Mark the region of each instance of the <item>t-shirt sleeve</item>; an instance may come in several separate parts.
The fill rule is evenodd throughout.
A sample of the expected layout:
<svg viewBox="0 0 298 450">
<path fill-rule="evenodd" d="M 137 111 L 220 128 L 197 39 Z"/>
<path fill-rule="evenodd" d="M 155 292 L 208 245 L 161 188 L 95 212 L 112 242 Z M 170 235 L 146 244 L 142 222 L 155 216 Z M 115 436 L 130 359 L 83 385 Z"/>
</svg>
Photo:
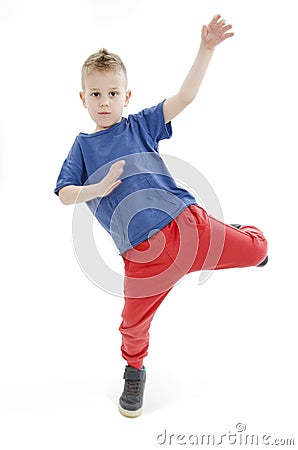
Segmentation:
<svg viewBox="0 0 298 450">
<path fill-rule="evenodd" d="M 56 187 L 53 192 L 58 195 L 60 189 L 65 186 L 70 185 L 83 186 L 86 180 L 86 171 L 83 157 L 81 149 L 79 144 L 76 139 L 68 155 L 63 164 L 59 175 L 57 180 Z"/>
<path fill-rule="evenodd" d="M 157 143 L 161 140 L 171 138 L 172 134 L 172 129 L 171 122 L 165 123 L 164 115 L 163 110 L 163 105 L 164 101 L 155 106 L 151 107 L 152 108 L 147 108 L 142 111 L 137 115 L 139 119 L 142 123 L 144 127 L 146 127 L 147 131 L 153 140 L 153 141 Z"/>
</svg>

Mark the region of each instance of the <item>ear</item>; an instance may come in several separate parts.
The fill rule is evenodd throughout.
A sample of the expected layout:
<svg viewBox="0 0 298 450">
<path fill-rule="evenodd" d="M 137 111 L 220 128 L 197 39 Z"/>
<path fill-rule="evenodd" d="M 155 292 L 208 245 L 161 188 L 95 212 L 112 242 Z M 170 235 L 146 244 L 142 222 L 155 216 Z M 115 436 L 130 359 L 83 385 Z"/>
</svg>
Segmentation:
<svg viewBox="0 0 298 450">
<path fill-rule="evenodd" d="M 125 102 L 124 106 L 127 107 L 129 103 L 131 96 L 131 92 L 129 89 L 126 93 Z"/>
<path fill-rule="evenodd" d="M 87 106 L 85 98 L 84 92 L 80 91 L 80 92 L 79 94 L 84 107 L 87 108 Z"/>
</svg>

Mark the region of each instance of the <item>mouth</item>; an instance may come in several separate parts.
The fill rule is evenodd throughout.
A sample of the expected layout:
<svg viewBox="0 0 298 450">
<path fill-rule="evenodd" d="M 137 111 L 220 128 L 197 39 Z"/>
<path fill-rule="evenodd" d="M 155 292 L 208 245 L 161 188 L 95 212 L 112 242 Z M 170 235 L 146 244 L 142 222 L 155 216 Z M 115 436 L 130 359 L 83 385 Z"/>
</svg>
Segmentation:
<svg viewBox="0 0 298 450">
<path fill-rule="evenodd" d="M 108 112 L 100 112 L 97 114 L 102 115 L 108 115 L 112 113 Z"/>
</svg>

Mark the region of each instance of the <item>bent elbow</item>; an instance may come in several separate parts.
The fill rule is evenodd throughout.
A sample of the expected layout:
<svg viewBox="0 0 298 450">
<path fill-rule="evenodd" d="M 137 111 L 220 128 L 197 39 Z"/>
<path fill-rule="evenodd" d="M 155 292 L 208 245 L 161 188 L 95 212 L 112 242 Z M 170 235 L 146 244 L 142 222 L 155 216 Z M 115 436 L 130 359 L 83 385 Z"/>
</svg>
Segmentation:
<svg viewBox="0 0 298 450">
<path fill-rule="evenodd" d="M 58 196 L 60 200 L 63 205 L 68 205 L 72 204 L 72 203 L 68 197 L 68 196 L 63 193 L 60 191 L 59 190 Z"/>
<path fill-rule="evenodd" d="M 64 205 L 68 205 L 71 204 L 67 202 L 64 198 L 59 196 L 60 202 Z"/>
<path fill-rule="evenodd" d="M 61 188 L 58 193 L 59 198 L 63 205 L 70 205 L 76 203 L 77 197 L 77 187 L 73 185 L 68 185 L 66 186 Z"/>
<path fill-rule="evenodd" d="M 196 96 L 196 94 L 188 94 L 190 95 L 184 94 L 181 100 L 182 100 L 184 108 L 185 108 L 191 103 L 195 100 Z"/>
</svg>

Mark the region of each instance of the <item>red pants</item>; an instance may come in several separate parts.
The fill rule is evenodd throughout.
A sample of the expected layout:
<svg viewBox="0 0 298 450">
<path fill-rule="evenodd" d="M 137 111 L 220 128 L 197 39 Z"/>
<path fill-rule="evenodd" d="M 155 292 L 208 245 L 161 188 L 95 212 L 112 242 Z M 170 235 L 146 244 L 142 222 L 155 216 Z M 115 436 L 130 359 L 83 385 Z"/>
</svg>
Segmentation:
<svg viewBox="0 0 298 450">
<path fill-rule="evenodd" d="M 193 205 L 183 210 L 178 217 L 150 238 L 123 254 L 125 269 L 124 291 L 125 301 L 120 329 L 122 336 L 122 356 L 130 366 L 140 369 L 143 364 L 143 359 L 148 353 L 150 324 L 157 309 L 171 289 L 179 280 L 188 273 L 195 271 L 254 266 L 262 262 L 267 254 L 267 242 L 261 231 L 252 226 L 243 226 L 239 229 L 225 224 L 210 216 L 199 205 Z"/>
</svg>

